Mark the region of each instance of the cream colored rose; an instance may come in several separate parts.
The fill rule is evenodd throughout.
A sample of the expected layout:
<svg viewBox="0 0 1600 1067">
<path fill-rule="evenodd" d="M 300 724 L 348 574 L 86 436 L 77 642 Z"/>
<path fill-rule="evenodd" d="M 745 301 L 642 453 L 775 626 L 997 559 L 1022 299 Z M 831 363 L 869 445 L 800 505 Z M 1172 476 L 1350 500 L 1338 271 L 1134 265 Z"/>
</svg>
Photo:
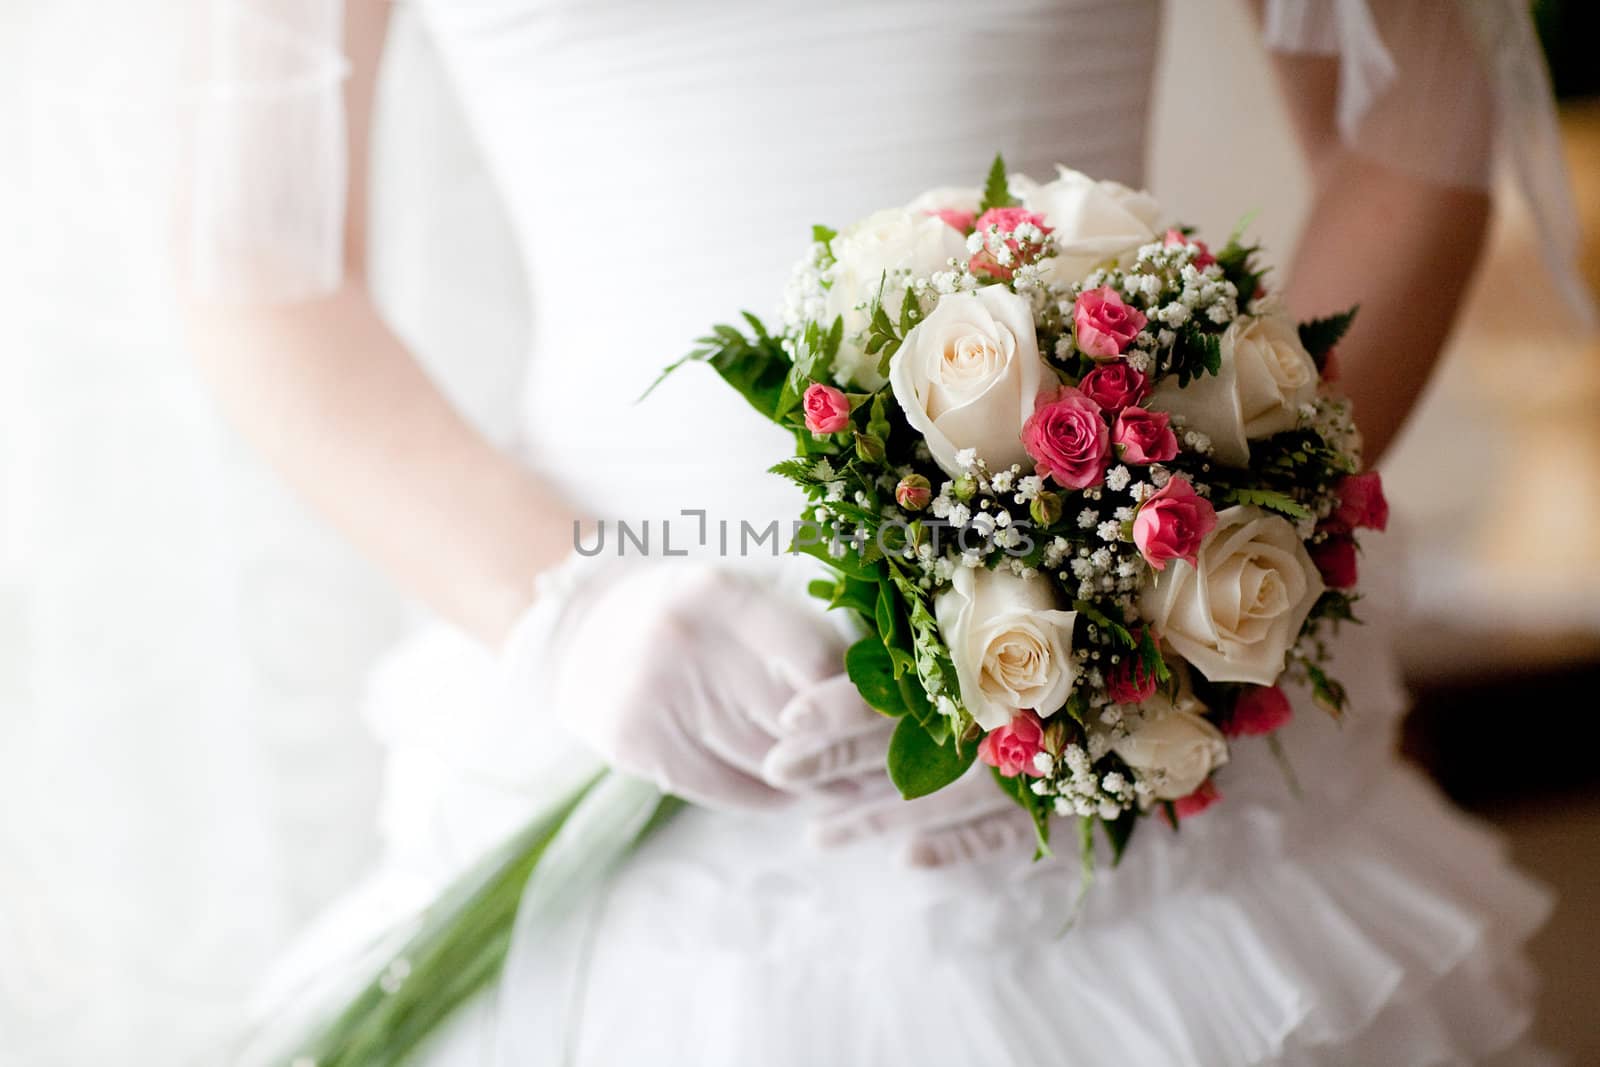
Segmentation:
<svg viewBox="0 0 1600 1067">
<path fill-rule="evenodd" d="M 836 262 L 828 271 L 829 282 L 824 311 L 825 325 L 842 316 L 844 340 L 831 370 L 838 381 L 867 390 L 877 390 L 885 382 L 877 371 L 877 356 L 868 356 L 864 350 L 870 305 L 883 285 L 884 306 L 893 321 L 898 321 L 904 298 L 904 276 L 924 276 L 946 269 L 949 259 L 967 259 L 964 237 L 936 216 L 907 209 L 893 209 L 879 212 L 839 233 L 830 244 Z"/>
<path fill-rule="evenodd" d="M 906 206 L 912 212 L 928 214 L 947 212 L 975 215 L 982 198 L 982 191 L 975 187 L 963 186 L 944 186 L 925 191 Z"/>
<path fill-rule="evenodd" d="M 944 295 L 932 312 L 907 335 L 891 362 L 889 378 L 892 390 L 913 429 L 923 435 L 935 462 L 948 474 L 959 474 L 956 452 L 971 448 L 995 471 L 1017 463 L 1032 464 L 1020 435 L 1049 373 L 1039 354 L 1030 303 L 1003 286 L 987 286 L 976 291 Z"/>
<path fill-rule="evenodd" d="M 1229 751 L 1223 735 L 1204 715 L 1206 709 L 1186 686 L 1182 686 L 1174 699 L 1159 692 L 1142 704 L 1138 713 L 1127 720 L 1128 733 L 1113 740 L 1109 747 L 1128 764 L 1151 789 L 1154 797 L 1160 800 L 1175 800 L 1193 793 L 1214 770 L 1227 762 Z"/>
<path fill-rule="evenodd" d="M 1140 246 L 1156 240 L 1161 207 L 1149 194 L 1109 181 L 1099 181 L 1064 167 L 1058 167 L 1058 178 L 1042 186 L 1021 175 L 1011 178 L 1011 190 L 1027 210 L 1042 214 L 1052 228 L 1056 254 L 1040 264 L 1047 281 L 1062 287 L 1080 282 L 1091 270 L 1111 260 L 1126 265 Z"/>
<path fill-rule="evenodd" d="M 1187 427 L 1210 436 L 1218 462 L 1242 467 L 1249 463 L 1249 440 L 1262 438 L 1296 427 L 1301 406 L 1314 400 L 1319 380 L 1314 362 L 1301 343 L 1295 325 L 1282 313 L 1263 317 L 1241 317 L 1232 323 L 1221 339 L 1221 369 L 1217 375 L 1202 374 L 1180 390 L 1170 377 L 1157 388 L 1146 406 L 1181 416 Z"/>
<path fill-rule="evenodd" d="M 1218 512 L 1216 527 L 1199 548 L 1196 566 L 1179 559 L 1154 576 L 1152 584 L 1140 595 L 1140 612 L 1182 658 L 1212 682 L 1236 681 L 1271 686 L 1283 670 L 1285 655 L 1295 642 L 1308 613 L 1325 586 L 1293 526 L 1283 518 L 1256 507 L 1234 506 Z"/>
<path fill-rule="evenodd" d="M 1020 709 L 1032 709 L 1042 716 L 1052 715 L 1064 705 L 1078 676 L 1078 666 L 1071 652 L 1076 612 L 1059 610 L 1050 583 L 1042 577 L 1023 579 L 1007 571 L 957 567 L 950 587 L 935 597 L 935 612 L 940 631 L 950 650 L 966 708 L 980 726 L 990 730 L 1009 724 Z"/>
</svg>

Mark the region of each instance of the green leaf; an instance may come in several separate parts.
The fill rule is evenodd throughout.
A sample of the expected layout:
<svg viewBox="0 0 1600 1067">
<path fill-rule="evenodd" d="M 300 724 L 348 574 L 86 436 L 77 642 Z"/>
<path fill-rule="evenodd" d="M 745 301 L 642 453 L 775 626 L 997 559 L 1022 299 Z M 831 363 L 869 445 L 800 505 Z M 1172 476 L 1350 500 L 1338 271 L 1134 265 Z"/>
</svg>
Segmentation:
<svg viewBox="0 0 1600 1067">
<path fill-rule="evenodd" d="M 879 636 L 886 646 L 894 645 L 898 627 L 897 598 L 890 581 L 880 581 L 878 597 L 875 608 L 875 621 Z"/>
<path fill-rule="evenodd" d="M 1308 661 L 1305 665 L 1312 687 L 1313 701 L 1336 720 L 1342 718 L 1347 702 L 1347 694 L 1344 686 L 1332 678 L 1319 666 Z"/>
<path fill-rule="evenodd" d="M 802 543 L 797 541 L 791 543 L 787 550 L 791 554 L 809 556 L 822 562 L 842 574 L 875 583 L 878 576 L 875 564 L 864 563 L 853 549 L 848 548 L 843 556 L 835 557 L 830 553 L 826 541 L 815 543 L 810 542 Z"/>
<path fill-rule="evenodd" d="M 976 746 L 970 744 L 961 752 L 955 744 L 938 744 L 923 726 L 910 716 L 900 720 L 890 740 L 888 756 L 888 769 L 891 780 L 905 799 L 913 799 L 934 793 L 960 778 L 976 759 Z"/>
<path fill-rule="evenodd" d="M 979 216 L 991 209 L 1017 206 L 1019 202 L 1010 194 L 1007 171 L 1002 155 L 997 153 L 989 171 L 978 210 Z"/>
<path fill-rule="evenodd" d="M 837 231 L 825 225 L 819 224 L 814 224 L 812 228 L 812 238 L 815 243 L 830 245 L 832 240 L 837 236 Z"/>
<path fill-rule="evenodd" d="M 1158 684 L 1166 684 L 1171 678 L 1171 673 L 1166 664 L 1152 630 L 1147 626 L 1140 630 L 1137 654 L 1140 658 L 1141 668 L 1147 676 L 1154 676 Z"/>
<path fill-rule="evenodd" d="M 1224 503 L 1256 506 L 1277 512 L 1294 519 L 1306 518 L 1310 516 L 1309 510 L 1286 493 L 1274 490 L 1258 488 L 1231 487 L 1220 490 L 1216 493 Z"/>
<path fill-rule="evenodd" d="M 1328 354 L 1342 338 L 1351 326 L 1359 309 L 1357 305 L 1344 312 L 1327 317 L 1308 321 L 1299 325 L 1298 329 L 1300 340 L 1317 365 L 1319 372 L 1324 368 Z"/>
<path fill-rule="evenodd" d="M 1347 621 L 1358 624 L 1363 622 L 1353 612 L 1354 604 L 1358 597 L 1344 591 L 1329 589 L 1323 592 L 1310 611 L 1308 619 L 1314 622 L 1320 620 Z"/>
<path fill-rule="evenodd" d="M 830 608 L 847 608 L 857 611 L 867 622 L 874 618 L 877 594 L 877 584 L 842 575 L 835 587 L 830 602 Z"/>
<path fill-rule="evenodd" d="M 1001 774 L 997 768 L 991 768 L 993 778 L 1005 794 L 1013 799 L 1029 816 L 1033 823 L 1036 837 L 1035 860 L 1052 856 L 1049 845 L 1050 829 L 1050 800 L 1034 795 L 1029 787 L 1030 779 L 1023 775 L 1008 777 Z"/>
<path fill-rule="evenodd" d="M 1108 821 L 1103 819 L 1099 821 L 1112 850 L 1113 866 L 1120 862 L 1137 824 L 1139 816 L 1137 811 L 1131 809 L 1125 811 L 1114 820 Z"/>
<path fill-rule="evenodd" d="M 809 582 L 807 589 L 809 595 L 818 599 L 830 601 L 830 607 L 834 606 L 833 601 L 842 582 L 833 582 L 822 578 Z"/>
<path fill-rule="evenodd" d="M 741 316 L 751 325 L 754 336 L 748 337 L 732 325 L 720 324 L 713 327 L 711 333 L 699 339 L 696 348 L 687 355 L 666 367 L 639 399 L 644 399 L 671 374 L 689 362 L 706 362 L 760 413 L 774 421 L 781 419 L 791 376 L 791 359 L 780 343 L 769 334 L 754 315 L 744 311 Z"/>
<path fill-rule="evenodd" d="M 1226 280 L 1235 285 L 1241 302 L 1247 302 L 1260 286 L 1264 271 L 1255 269 L 1254 258 L 1261 246 L 1255 244 L 1247 245 L 1242 243 L 1243 232 L 1251 220 L 1251 216 L 1245 216 L 1220 252 L 1216 253 L 1217 260 Z"/>
<path fill-rule="evenodd" d="M 887 445 L 891 431 L 891 424 L 888 414 L 886 394 L 881 391 L 874 396 L 871 404 L 867 429 L 870 434 Z"/>
<path fill-rule="evenodd" d="M 1125 625 L 1109 616 L 1087 600 L 1075 600 L 1073 606 L 1075 611 L 1089 621 L 1107 632 L 1124 647 L 1135 648 L 1137 644 L 1132 634 Z"/>
<path fill-rule="evenodd" d="M 922 319 L 923 315 L 920 301 L 914 293 L 908 289 L 904 295 L 899 320 L 899 332 L 902 338 L 910 333 Z"/>
<path fill-rule="evenodd" d="M 1176 375 L 1180 389 L 1202 373 L 1214 375 L 1220 372 L 1222 359 L 1219 335 L 1207 332 L 1190 323 L 1179 331 L 1172 348 L 1167 373 Z"/>
<path fill-rule="evenodd" d="M 306 1061 L 336 1067 L 409 1062 L 412 1052 L 454 1012 L 499 974 L 525 901 L 527 887 L 571 818 L 582 824 L 584 815 L 573 815 L 593 794 L 598 778 L 556 806 L 535 816 L 527 825 L 450 884 L 420 916 L 393 930 L 381 943 L 401 940 L 372 965 L 377 972 L 356 989 L 336 1016 L 316 1021 L 309 1033 L 259 1033 L 276 1046 L 260 1062 L 284 1063 Z M 661 796 L 645 822 L 632 834 L 630 848 L 647 838 L 683 806 L 680 800 Z M 398 988 L 388 979 L 390 965 L 404 959 L 409 971 Z"/>
<path fill-rule="evenodd" d="M 904 715 L 908 709 L 898 685 L 889 652 L 876 637 L 866 637 L 849 647 L 845 657 L 845 672 L 869 706 L 885 714 L 895 716 Z"/>
</svg>

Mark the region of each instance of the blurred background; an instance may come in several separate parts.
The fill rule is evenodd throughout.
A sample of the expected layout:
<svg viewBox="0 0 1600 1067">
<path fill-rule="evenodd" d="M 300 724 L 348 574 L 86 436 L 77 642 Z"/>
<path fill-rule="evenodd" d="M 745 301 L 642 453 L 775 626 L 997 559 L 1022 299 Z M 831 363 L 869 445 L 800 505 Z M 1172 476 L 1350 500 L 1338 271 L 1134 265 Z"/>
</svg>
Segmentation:
<svg viewBox="0 0 1600 1067">
<path fill-rule="evenodd" d="M 162 235 L 130 233 L 122 207 L 145 176 L 118 170 L 107 147 L 142 115 L 139 101 L 118 96 L 115 63 L 88 71 L 52 65 L 52 35 L 88 32 L 115 43 L 115 23 L 73 23 L 70 3 L 0 2 L 0 145 L 0 206 L 0 614 L 0 1064 L 199 1063 L 271 957 L 374 858 L 377 755 L 361 708 L 370 668 L 409 625 L 411 608 L 273 481 L 217 418 L 190 372 L 158 279 L 141 269 L 143 247 Z M 1573 324 L 1543 282 L 1527 213 L 1507 194 L 1473 298 L 1437 380 L 1385 473 L 1400 535 L 1430 551 L 1407 579 L 1415 614 L 1404 655 L 1416 700 L 1407 746 L 1458 801 L 1504 828 L 1520 861 L 1562 893 L 1553 922 L 1533 945 L 1547 978 L 1543 1034 L 1578 1063 L 1600 1063 L 1600 1031 L 1589 1005 L 1600 961 L 1600 767 L 1569 729 L 1600 688 L 1600 350 L 1575 342 Z M 527 315 L 516 260 L 446 78 L 402 3 L 380 91 L 374 256 L 377 288 L 392 319 L 464 408 L 494 436 L 505 437 Z M 1162 67 L 1214 51 L 1240 60 L 1209 69 L 1206 93 L 1193 92 L 1193 76 L 1161 79 L 1148 183 L 1175 216 L 1217 234 L 1233 227 L 1241 187 L 1257 195 L 1255 231 L 1281 261 L 1305 211 L 1308 187 L 1241 0 L 1171 0 Z M 1587 281 L 1600 287 L 1600 70 L 1592 64 L 1593 4 L 1542 0 L 1536 12 L 1562 102 L 1564 139 L 1585 227 Z M 1178 131 L 1265 109 L 1263 117 L 1180 156 Z"/>
</svg>

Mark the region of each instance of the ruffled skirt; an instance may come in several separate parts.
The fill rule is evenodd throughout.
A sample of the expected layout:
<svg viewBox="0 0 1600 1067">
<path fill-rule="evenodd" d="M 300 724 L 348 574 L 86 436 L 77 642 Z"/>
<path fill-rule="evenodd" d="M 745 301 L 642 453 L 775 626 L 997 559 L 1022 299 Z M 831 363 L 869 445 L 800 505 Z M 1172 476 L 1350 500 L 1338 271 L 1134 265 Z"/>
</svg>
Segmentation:
<svg viewBox="0 0 1600 1067">
<path fill-rule="evenodd" d="M 1281 738 L 1299 788 L 1294 790 L 1261 739 L 1241 739 L 1218 781 L 1225 799 L 1175 832 L 1155 818 L 1142 823 L 1120 867 L 1102 866 L 1080 906 L 1075 834 L 1062 824 L 1063 857 L 1035 862 L 1022 855 L 942 872 L 904 868 L 884 840 L 823 852 L 807 843 L 802 812 L 755 816 L 685 810 L 639 850 L 557 930 L 518 936 L 501 983 L 452 1022 L 418 1060 L 426 1067 L 612 1067 L 790 1067 L 1068 1064 L 1074 1067 L 1214 1067 L 1257 1064 L 1416 1067 L 1451 1064 L 1551 1062 L 1527 1044 L 1535 983 L 1520 948 L 1550 912 L 1549 894 L 1510 867 L 1502 841 L 1449 806 L 1430 784 L 1391 754 L 1402 697 L 1379 633 L 1352 629 L 1336 663 L 1355 700 L 1348 724 L 1337 724 L 1302 700 Z M 393 663 L 378 687 L 378 726 L 395 752 L 388 823 L 394 861 L 304 943 L 279 985 L 328 969 L 371 928 L 416 906 L 483 845 L 527 816 L 531 793 L 512 782 L 516 731 L 437 718 L 440 700 L 461 708 L 474 655 L 463 642 L 435 632 Z M 545 766 L 583 759 L 542 752 Z"/>
</svg>

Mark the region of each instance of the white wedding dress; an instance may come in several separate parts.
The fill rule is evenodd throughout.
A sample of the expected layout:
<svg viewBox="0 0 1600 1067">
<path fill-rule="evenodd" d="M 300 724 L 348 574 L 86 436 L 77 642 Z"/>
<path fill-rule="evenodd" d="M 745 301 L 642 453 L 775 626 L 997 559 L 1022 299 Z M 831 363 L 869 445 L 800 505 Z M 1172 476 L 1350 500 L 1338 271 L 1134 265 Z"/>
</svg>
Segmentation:
<svg viewBox="0 0 1600 1067">
<path fill-rule="evenodd" d="M 806 843 L 803 811 L 757 816 L 686 810 L 626 863 L 559 938 L 514 943 L 505 980 L 456 1018 L 419 1059 L 428 1067 L 579 1064 L 937 1067 L 944 1065 L 1414 1065 L 1542 1061 L 1527 1042 L 1532 984 L 1519 947 L 1549 911 L 1547 895 L 1508 867 L 1501 843 L 1457 813 L 1393 753 L 1404 699 L 1386 643 L 1387 551 L 1375 543 L 1367 555 L 1365 627 L 1346 630 L 1337 655 L 1353 704 L 1342 725 L 1301 699 L 1282 739 L 1301 790 L 1297 797 L 1263 741 L 1243 739 L 1217 781 L 1226 800 L 1175 833 L 1151 819 L 1118 869 L 1101 869 L 1074 927 L 1063 933 L 1079 888 L 1074 826 L 1060 826 L 1064 857 L 1035 863 L 1022 854 L 954 870 L 910 870 L 882 839 L 824 852 Z M 1014 169 L 1044 175 L 1059 161 L 1101 177 L 1140 181 L 1160 5 L 1152 0 L 668 3 L 574 0 L 428 0 L 420 11 L 445 58 L 525 255 L 533 321 L 520 444 L 527 461 L 596 516 L 659 520 L 704 507 L 712 521 L 790 519 L 797 502 L 766 469 L 789 445 L 704 368 L 688 368 L 639 405 L 643 388 L 711 322 L 773 306 L 812 222 L 844 223 L 936 184 L 972 181 L 1000 149 Z M 548 767 L 584 758 L 550 729 L 528 729 L 541 710 L 502 704 L 490 656 L 442 627 L 416 637 L 387 661 L 374 684 L 371 718 L 389 753 L 386 867 L 321 925 L 279 975 L 280 988 L 332 966 L 371 931 L 418 904 L 534 808 Z M 809 576 L 804 561 L 746 560 Z"/>
</svg>

